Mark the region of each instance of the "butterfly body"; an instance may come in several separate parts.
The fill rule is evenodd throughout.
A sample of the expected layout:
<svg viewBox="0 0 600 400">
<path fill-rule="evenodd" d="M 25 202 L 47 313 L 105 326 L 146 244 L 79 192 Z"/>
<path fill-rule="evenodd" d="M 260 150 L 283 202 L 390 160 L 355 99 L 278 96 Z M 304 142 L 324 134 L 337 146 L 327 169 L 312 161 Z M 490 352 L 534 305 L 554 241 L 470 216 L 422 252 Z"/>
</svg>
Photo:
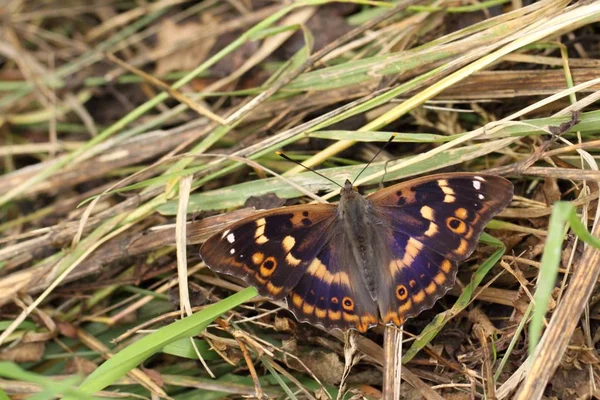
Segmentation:
<svg viewBox="0 0 600 400">
<path fill-rule="evenodd" d="M 380 322 L 397 325 L 431 307 L 454 283 L 458 261 L 462 261 L 472 253 L 485 224 L 512 200 L 512 184 L 502 177 L 467 174 L 440 174 L 404 182 L 362 197 L 347 180 L 342 190 L 339 204 L 314 204 L 285 207 L 262 212 L 238 222 L 208 239 L 201 249 L 203 260 L 215 271 L 235 276 L 256 287 L 261 295 L 276 299 L 286 298 L 290 309 L 298 319 L 329 328 L 365 330 Z"/>
<path fill-rule="evenodd" d="M 338 208 L 337 223 L 340 227 L 334 230 L 345 237 L 337 240 L 346 244 L 347 253 L 342 256 L 352 260 L 342 261 L 342 264 L 355 264 L 373 301 L 376 301 L 379 284 L 377 277 L 377 266 L 381 265 L 382 257 L 387 251 L 383 241 L 379 237 L 382 233 L 383 224 L 372 203 L 368 198 L 361 195 L 353 188 L 351 182 L 347 180 L 341 192 L 341 198 Z"/>
</svg>

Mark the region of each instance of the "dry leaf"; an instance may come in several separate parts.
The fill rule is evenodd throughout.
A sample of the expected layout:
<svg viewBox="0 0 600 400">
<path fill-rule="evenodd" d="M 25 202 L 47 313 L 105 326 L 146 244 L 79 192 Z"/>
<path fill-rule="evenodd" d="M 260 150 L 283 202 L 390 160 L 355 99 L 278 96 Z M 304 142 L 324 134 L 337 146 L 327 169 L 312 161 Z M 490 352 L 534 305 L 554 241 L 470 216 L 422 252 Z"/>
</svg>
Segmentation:
<svg viewBox="0 0 600 400">
<path fill-rule="evenodd" d="M 0 352 L 0 360 L 5 361 L 12 361 L 17 363 L 34 362 L 40 361 L 44 353 L 45 349 L 45 342 L 33 342 L 29 343 L 22 343 L 15 346 L 4 351 Z"/>
<path fill-rule="evenodd" d="M 258 210 L 267 209 L 277 208 L 285 205 L 286 200 L 279 197 L 274 193 L 267 193 L 260 196 L 249 196 L 245 203 L 243 207 L 253 207 Z"/>
<path fill-rule="evenodd" d="M 144 368 L 142 368 L 144 372 L 155 383 L 161 387 L 165 386 L 164 378 L 163 380 L 161 373 L 154 369 Z"/>
<path fill-rule="evenodd" d="M 93 362 L 84 358 L 75 355 L 72 359 L 68 359 L 66 363 L 65 372 L 67 374 L 81 374 L 85 376 L 90 375 L 98 366 Z"/>
<path fill-rule="evenodd" d="M 77 336 L 77 328 L 72 324 L 68 322 L 64 322 L 60 321 L 61 322 L 57 322 L 57 326 L 60 333 L 61 334 L 67 337 L 72 338 L 76 338 Z"/>
<path fill-rule="evenodd" d="M 295 325 L 289 318 L 283 318 L 275 316 L 274 323 L 275 331 L 280 332 L 292 332 Z"/>
<path fill-rule="evenodd" d="M 197 44 L 178 50 L 166 57 L 161 58 L 156 62 L 155 74 L 159 77 L 163 76 L 169 72 L 187 70 L 192 70 L 205 60 L 214 43 L 214 39 L 209 38 Z M 161 24 L 161 28 L 157 36 L 158 40 L 154 52 L 162 52 L 162 49 L 175 47 L 183 40 L 189 40 L 202 32 L 205 28 L 205 24 L 208 24 L 211 18 L 206 13 L 202 13 L 202 22 L 190 22 L 178 25 L 169 19 L 165 19 Z"/>
</svg>

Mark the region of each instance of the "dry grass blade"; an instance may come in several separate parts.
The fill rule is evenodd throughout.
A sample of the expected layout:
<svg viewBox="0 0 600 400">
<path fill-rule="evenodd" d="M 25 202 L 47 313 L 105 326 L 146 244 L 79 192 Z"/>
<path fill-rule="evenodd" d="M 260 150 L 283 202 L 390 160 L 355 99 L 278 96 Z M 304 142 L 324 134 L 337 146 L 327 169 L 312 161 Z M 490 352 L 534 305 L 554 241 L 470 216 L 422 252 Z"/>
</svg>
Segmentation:
<svg viewBox="0 0 600 400">
<path fill-rule="evenodd" d="M 191 109 L 208 118 L 223 125 L 227 125 L 227 121 L 218 115 L 213 113 L 213 112 L 190 99 L 176 90 L 172 89 L 169 85 L 142 71 L 124 62 L 114 55 L 109 53 L 105 53 L 106 57 L 117 64 L 143 78 L 148 82 L 156 86 L 165 91 L 174 98 L 180 102 L 187 105 Z"/>
<path fill-rule="evenodd" d="M 388 398 L 391 399 L 400 398 L 401 390 L 402 364 L 402 329 L 390 326 L 385 328 L 384 339 L 384 349 L 385 353 L 384 360 L 384 372 L 382 393 L 384 398 Z"/>
<path fill-rule="evenodd" d="M 528 366 L 528 373 L 524 376 L 524 380 L 515 398 L 520 400 L 541 398 L 545 387 L 556 370 L 566 350 L 573 333 L 579 321 L 578 317 L 582 314 L 600 275 L 600 249 L 588 245 L 581 258 L 578 266 L 570 279 L 570 283 L 561 302 L 555 311 L 542 340 L 537 347 L 532 359 Z M 600 237 L 600 224 L 592 233 L 596 237 Z"/>
</svg>

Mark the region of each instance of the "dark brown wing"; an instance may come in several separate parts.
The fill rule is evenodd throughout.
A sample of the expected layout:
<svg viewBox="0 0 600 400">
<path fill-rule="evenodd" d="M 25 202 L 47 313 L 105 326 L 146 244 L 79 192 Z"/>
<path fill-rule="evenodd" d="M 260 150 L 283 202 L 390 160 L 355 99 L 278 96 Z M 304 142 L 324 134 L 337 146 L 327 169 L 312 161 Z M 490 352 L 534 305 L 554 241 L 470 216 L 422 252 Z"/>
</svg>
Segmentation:
<svg viewBox="0 0 600 400">
<path fill-rule="evenodd" d="M 299 321 L 307 321 L 314 325 L 320 325 L 327 329 L 336 328 L 346 330 L 352 328 L 364 333 L 370 326 L 378 324 L 378 315 L 377 306 L 371 297 L 352 254 L 352 244 L 348 242 L 344 233 L 339 230 L 333 230 L 338 233 L 320 251 L 298 283 L 291 291 L 288 297 L 288 306 Z"/>
<path fill-rule="evenodd" d="M 470 174 L 440 174 L 405 182 L 374 193 L 368 197 L 373 203 L 374 212 L 383 223 L 388 232 L 389 261 L 379 269 L 381 294 L 378 298 L 379 311 L 384 322 L 402 325 L 406 319 L 412 317 L 429 308 L 453 286 L 457 269 L 457 262 L 462 261 L 474 251 L 483 228 L 493 217 L 510 203 L 513 195 L 513 185 L 507 180 L 497 176 Z"/>
<path fill-rule="evenodd" d="M 262 212 L 238 222 L 208 239 L 201 248 L 200 253 L 204 261 L 212 270 L 237 277 L 256 287 L 261 295 L 276 299 L 283 298 L 292 287 L 296 286 L 311 263 L 328 240 L 328 230 L 335 219 L 336 206 L 327 204 L 315 204 L 286 207 Z"/>
<path fill-rule="evenodd" d="M 390 225 L 393 232 L 400 232 L 416 239 L 439 254 L 456 261 L 463 260 L 474 251 L 483 228 L 493 217 L 510 203 L 513 195 L 513 187 L 510 181 L 498 176 L 460 173 L 434 175 L 405 182 L 392 186 L 371 194 L 368 198 L 373 202 L 376 209 Z"/>
</svg>

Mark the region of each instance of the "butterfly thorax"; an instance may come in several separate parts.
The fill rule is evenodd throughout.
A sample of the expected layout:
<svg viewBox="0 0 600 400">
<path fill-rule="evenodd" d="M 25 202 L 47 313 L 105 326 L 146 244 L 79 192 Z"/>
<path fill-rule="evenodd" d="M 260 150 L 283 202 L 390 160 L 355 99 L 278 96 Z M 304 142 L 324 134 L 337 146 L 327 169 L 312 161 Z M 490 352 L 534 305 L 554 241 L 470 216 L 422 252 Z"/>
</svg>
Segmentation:
<svg viewBox="0 0 600 400">
<path fill-rule="evenodd" d="M 341 197 L 338 209 L 338 217 L 343 227 L 343 232 L 345 239 L 347 256 L 353 258 L 358 267 L 369 292 L 373 300 L 377 300 L 378 282 L 374 269 L 381 257 L 382 252 L 380 248 L 382 243 L 378 240 L 378 236 L 376 230 L 377 219 L 374 214 L 371 201 L 364 197 L 353 188 L 351 182 L 347 180 L 344 187 L 341 192 Z"/>
</svg>

